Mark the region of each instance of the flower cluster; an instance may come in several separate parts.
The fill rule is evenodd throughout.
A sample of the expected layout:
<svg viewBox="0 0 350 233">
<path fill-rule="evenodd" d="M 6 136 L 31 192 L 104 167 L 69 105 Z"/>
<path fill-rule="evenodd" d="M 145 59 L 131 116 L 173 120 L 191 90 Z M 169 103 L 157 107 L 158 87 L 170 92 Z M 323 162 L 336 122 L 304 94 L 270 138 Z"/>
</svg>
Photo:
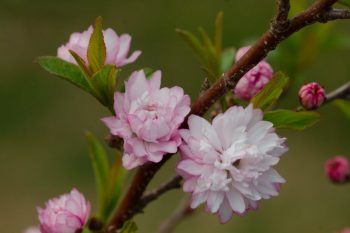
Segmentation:
<svg viewBox="0 0 350 233">
<path fill-rule="evenodd" d="M 259 62 L 256 66 L 247 72 L 238 82 L 234 90 L 235 95 L 239 98 L 248 101 L 261 90 L 262 90 L 265 85 L 269 82 L 273 74 L 273 70 L 269 63 L 264 60 Z M 250 48 L 250 46 L 240 48 L 237 52 L 235 58 L 237 62 Z"/>
<path fill-rule="evenodd" d="M 179 87 L 165 88 L 160 88 L 161 82 L 161 71 L 154 72 L 151 77 L 147 79 L 143 70 L 133 73 L 125 84 L 125 93 L 115 92 L 114 103 L 115 116 L 104 118 L 102 120 L 110 130 L 110 134 L 124 138 L 124 147 L 123 164 L 125 168 L 130 169 L 143 164 L 148 161 L 156 162 L 160 162 L 166 153 L 175 153 L 178 147 L 181 143 L 181 139 L 178 129 L 184 120 L 190 109 L 190 99 L 188 95 L 184 95 L 183 89 Z"/>
<path fill-rule="evenodd" d="M 246 108 L 233 106 L 224 113 L 216 116 L 211 124 L 203 118 L 194 115 L 190 116 L 188 121 L 189 129 L 182 129 L 180 133 L 185 143 L 180 147 L 182 157 L 177 166 L 177 171 L 184 178 L 183 191 L 192 193 L 191 207 L 195 208 L 205 202 L 208 212 L 218 214 L 222 223 L 228 222 L 233 213 L 241 215 L 251 209 L 256 209 L 259 200 L 278 195 L 281 183 L 286 182 L 272 167 L 279 161 L 279 157 L 287 151 L 284 138 L 280 138 L 275 132 L 272 123 L 262 120 L 263 113 L 250 105 Z"/>
<path fill-rule="evenodd" d="M 106 57 L 105 64 L 111 64 L 120 67 L 133 62 L 138 58 L 142 51 L 137 51 L 133 52 L 131 56 L 127 58 L 130 47 L 131 37 L 129 34 L 123 34 L 119 37 L 113 29 L 109 28 L 103 31 L 104 40 L 106 47 Z M 76 32 L 71 35 L 68 43 L 58 48 L 57 55 L 60 58 L 69 62 L 76 64 L 75 60 L 69 52 L 71 50 L 78 54 L 88 65 L 87 52 L 89 43 L 91 35 L 93 31 L 93 27 L 91 25 L 87 30 L 81 33 Z"/>
<path fill-rule="evenodd" d="M 61 195 L 60 197 L 49 200 L 46 204 L 45 209 L 39 208 L 37 209 L 40 223 L 40 233 L 75 233 L 83 228 L 87 221 L 90 213 L 90 203 L 86 201 L 83 195 L 77 190 L 73 189 L 70 193 Z M 31 232 L 35 233 L 36 228 L 32 228 L 28 233 Z"/>
</svg>

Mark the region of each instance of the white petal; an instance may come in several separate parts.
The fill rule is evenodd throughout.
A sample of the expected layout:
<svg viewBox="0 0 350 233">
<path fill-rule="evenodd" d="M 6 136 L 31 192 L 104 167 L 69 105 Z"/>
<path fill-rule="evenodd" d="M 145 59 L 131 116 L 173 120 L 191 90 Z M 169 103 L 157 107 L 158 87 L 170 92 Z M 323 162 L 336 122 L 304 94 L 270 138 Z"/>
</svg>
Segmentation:
<svg viewBox="0 0 350 233">
<path fill-rule="evenodd" d="M 243 198 L 241 194 L 236 190 L 232 188 L 231 189 L 231 190 L 227 192 L 226 191 L 226 196 L 229 203 L 233 211 L 234 211 L 240 214 L 244 213 L 246 209 L 245 203 Z"/>
</svg>

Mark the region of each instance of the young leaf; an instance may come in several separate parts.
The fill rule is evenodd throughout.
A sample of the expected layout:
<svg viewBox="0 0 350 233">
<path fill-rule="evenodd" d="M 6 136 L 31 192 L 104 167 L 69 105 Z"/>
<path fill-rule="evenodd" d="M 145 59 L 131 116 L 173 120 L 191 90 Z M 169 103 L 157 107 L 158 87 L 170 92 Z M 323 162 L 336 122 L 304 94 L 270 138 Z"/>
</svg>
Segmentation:
<svg viewBox="0 0 350 233">
<path fill-rule="evenodd" d="M 294 112 L 296 111 L 286 110 L 281 109 L 279 110 L 272 111 L 264 113 L 264 120 L 272 122 L 275 128 L 286 128 L 299 130 L 303 130 L 314 125 L 315 124 L 320 120 L 320 115 L 316 112 L 308 111 Z"/>
<path fill-rule="evenodd" d="M 278 72 L 274 74 L 272 78 L 266 86 L 258 93 L 251 99 L 251 104 L 252 102 L 255 108 L 259 108 L 263 110 L 268 110 L 279 98 L 288 82 L 288 78 L 285 74 L 281 72 Z"/>
<path fill-rule="evenodd" d="M 349 118 L 350 118 L 350 102 L 340 99 L 339 99 L 335 101 L 334 100 L 334 104 Z"/>
<path fill-rule="evenodd" d="M 146 67 L 144 68 L 143 69 L 143 70 L 145 74 L 146 77 L 148 78 L 153 74 L 154 70 L 152 68 Z"/>
<path fill-rule="evenodd" d="M 220 55 L 222 51 L 222 29 L 223 13 L 221 10 L 216 17 L 215 26 L 214 44 L 216 56 L 220 61 Z"/>
<path fill-rule="evenodd" d="M 125 172 L 125 171 L 122 166 L 121 159 L 121 155 L 117 153 L 116 158 L 116 159 L 113 165 L 109 171 L 109 173 L 107 183 L 107 198 L 106 204 L 103 209 L 102 212 L 103 210 L 102 220 L 107 221 L 112 213 L 118 202 L 121 192 L 122 185 L 124 180 Z"/>
<path fill-rule="evenodd" d="M 87 92 L 93 95 L 94 95 L 94 93 L 88 82 L 87 82 L 83 73 L 77 65 L 68 62 L 61 59 L 57 57 L 49 56 L 46 56 L 42 57 L 38 57 L 37 61 L 45 70 L 52 74 L 64 79 L 64 80 L 68 81 Z"/>
<path fill-rule="evenodd" d="M 90 38 L 87 54 L 87 57 L 91 68 L 93 72 L 94 73 L 102 69 L 103 66 L 106 58 L 106 48 L 103 35 L 102 26 L 102 17 L 98 17 L 95 22 L 94 29 L 92 34 Z"/>
<path fill-rule="evenodd" d="M 76 53 L 72 50 L 69 50 L 69 52 L 73 57 L 84 74 L 87 81 L 88 83 L 91 76 L 92 75 L 90 70 L 89 69 L 86 65 L 84 60 Z"/>
<path fill-rule="evenodd" d="M 220 73 L 222 73 L 227 72 L 229 68 L 230 68 L 234 61 L 235 57 L 236 49 L 232 47 L 231 47 L 224 50 L 221 55 L 221 62 Z"/>
<path fill-rule="evenodd" d="M 185 42 L 194 52 L 199 59 L 202 59 L 203 55 L 203 50 L 202 46 L 200 42 L 197 38 L 197 37 L 192 34 L 191 32 L 184 30 L 180 29 L 176 29 L 176 31 L 178 34 Z"/>
<path fill-rule="evenodd" d="M 103 147 L 99 141 L 89 132 L 87 132 L 86 135 L 87 141 L 89 145 L 90 156 L 95 177 L 96 183 L 97 194 L 99 202 L 100 207 L 100 211 L 101 217 L 103 214 L 103 209 L 106 202 L 106 191 L 108 176 L 108 172 L 109 166 L 108 159 Z"/>
<path fill-rule="evenodd" d="M 117 68 L 113 65 L 105 65 L 102 69 L 94 74 L 91 79 L 91 83 L 98 93 L 100 102 L 104 105 L 110 108 L 113 104 L 113 96 L 116 88 L 116 84 Z"/>
<path fill-rule="evenodd" d="M 126 221 L 128 222 L 125 222 L 122 228 L 119 233 L 136 233 L 138 229 L 137 224 L 136 226 L 135 222 L 131 221 Z"/>
</svg>

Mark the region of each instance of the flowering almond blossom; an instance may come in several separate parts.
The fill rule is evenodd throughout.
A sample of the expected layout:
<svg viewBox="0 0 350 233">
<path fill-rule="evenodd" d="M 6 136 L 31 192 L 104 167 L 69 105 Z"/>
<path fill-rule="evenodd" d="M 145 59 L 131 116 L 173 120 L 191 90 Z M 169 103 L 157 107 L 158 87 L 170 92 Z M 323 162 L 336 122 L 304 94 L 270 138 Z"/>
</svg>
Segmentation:
<svg viewBox="0 0 350 233">
<path fill-rule="evenodd" d="M 286 182 L 272 167 L 277 164 L 281 155 L 286 152 L 287 148 L 284 143 L 285 138 L 280 138 L 275 132 L 272 123 L 262 120 L 264 114 L 250 105 L 246 108 L 234 106 L 230 108 L 224 113 L 216 116 L 211 124 L 205 119 L 195 115 L 191 115 L 188 122 L 189 128 L 180 130 L 184 143 L 180 148 L 182 157 L 177 166 L 177 172 L 184 178 L 183 191 L 192 193 L 191 208 L 195 208 L 206 202 L 206 211 L 219 215 L 221 224 L 227 222 L 234 213 L 241 215 L 251 209 L 256 209 L 260 200 L 269 198 L 278 195 L 281 183 Z"/>
<path fill-rule="evenodd" d="M 40 229 L 41 233 L 74 233 L 83 228 L 87 221 L 90 213 L 90 203 L 86 201 L 83 195 L 77 190 L 73 189 L 70 193 L 61 195 L 60 197 L 49 200 L 46 204 L 45 209 L 39 208 L 37 209 L 40 223 Z"/>
<path fill-rule="evenodd" d="M 128 34 L 123 34 L 119 36 L 116 33 L 113 29 L 109 28 L 105 30 L 104 29 L 103 34 L 106 47 L 106 57 L 105 64 L 111 64 L 120 67 L 133 62 L 138 58 L 141 53 L 142 52 L 138 50 L 132 53 L 131 57 L 127 57 L 130 48 L 131 40 L 131 36 Z M 93 27 L 91 26 L 86 30 L 81 33 L 77 32 L 71 34 L 69 42 L 62 46 L 58 48 L 57 55 L 60 58 L 69 62 L 76 64 L 76 62 L 69 52 L 69 50 L 73 50 L 75 52 L 88 64 L 87 53 L 89 42 L 91 36 L 93 31 Z"/>
<path fill-rule="evenodd" d="M 344 183 L 348 181 L 349 181 L 350 175 L 350 166 L 349 162 L 347 158 L 343 156 L 336 156 L 326 161 L 325 166 L 325 172 L 327 176 L 332 182 L 337 183 Z"/>
<path fill-rule="evenodd" d="M 165 88 L 160 88 L 161 82 L 161 71 L 154 72 L 150 79 L 146 79 L 145 72 L 142 70 L 133 73 L 125 84 L 125 93 L 116 92 L 114 98 L 114 104 L 115 116 L 101 119 L 110 130 L 110 134 L 124 138 L 124 147 L 123 164 L 125 168 L 130 169 L 143 164 L 148 161 L 156 162 L 160 162 L 164 154 L 169 153 L 175 153 L 178 147 L 181 143 L 181 138 L 179 134 L 179 127 L 190 110 L 190 97 L 184 94 L 183 89 L 179 87 Z"/>
<path fill-rule="evenodd" d="M 264 60 L 259 62 L 256 66 L 247 72 L 239 81 L 236 86 L 234 90 L 235 95 L 239 98 L 248 101 L 261 90 L 262 90 L 265 85 L 269 82 L 273 74 L 273 70 L 269 63 Z M 237 52 L 235 58 L 237 62 L 250 48 L 250 46 L 240 48 Z"/>
</svg>

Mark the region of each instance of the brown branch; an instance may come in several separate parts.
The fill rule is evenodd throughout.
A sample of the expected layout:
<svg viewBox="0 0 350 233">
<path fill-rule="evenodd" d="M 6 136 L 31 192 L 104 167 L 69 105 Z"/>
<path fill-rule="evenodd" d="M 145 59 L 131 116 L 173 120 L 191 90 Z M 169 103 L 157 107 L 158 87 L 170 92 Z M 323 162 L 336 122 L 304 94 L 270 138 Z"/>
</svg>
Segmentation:
<svg viewBox="0 0 350 233">
<path fill-rule="evenodd" d="M 280 32 L 281 32 L 287 27 L 289 23 L 288 16 L 290 9 L 290 1 L 288 0 L 279 0 L 277 1 L 278 7 L 277 12 L 275 17 L 273 21 L 272 22 L 273 27 Z"/>
<path fill-rule="evenodd" d="M 168 233 L 172 232 L 179 223 L 182 220 L 186 217 L 193 213 L 193 209 L 190 208 L 190 201 L 186 199 L 179 207 L 179 208 L 175 210 L 175 211 L 167 220 L 162 223 L 157 233 Z"/>
<path fill-rule="evenodd" d="M 326 22 L 339 19 L 350 19 L 350 12 L 349 10 L 341 9 L 332 9 L 325 13 L 322 18 L 323 18 L 324 22 Z"/>
<path fill-rule="evenodd" d="M 350 100 L 350 82 L 348 82 L 339 87 L 326 95 L 326 101 L 323 103 L 327 103 L 333 101 L 337 99 L 341 99 Z"/>
<path fill-rule="evenodd" d="M 155 189 L 143 195 L 139 202 L 135 207 L 134 212 L 136 213 L 140 213 L 147 205 L 149 203 L 155 200 L 161 195 L 168 191 L 173 190 L 171 189 L 176 189 L 181 187 L 181 182 L 182 178 L 180 176 L 176 175 L 167 182 L 161 185 Z"/>
<path fill-rule="evenodd" d="M 271 28 L 266 32 L 262 36 L 240 60 L 235 64 L 202 95 L 196 100 L 192 106 L 190 114 L 203 115 L 210 107 L 214 103 L 229 90 L 233 89 L 236 84 L 242 76 L 259 62 L 271 51 L 275 49 L 277 45 L 294 33 L 307 26 L 317 22 L 326 22 L 334 19 L 324 16 L 330 13 L 331 7 L 338 0 L 317 0 L 307 9 L 290 20 L 283 30 L 273 22 Z M 116 229 L 120 228 L 126 220 L 130 219 L 133 215 L 133 211 L 134 207 L 139 201 L 148 184 L 159 169 L 170 157 L 168 154 L 161 162 L 156 164 L 152 163 L 148 163 L 140 168 L 135 176 L 129 189 L 120 206 L 108 224 L 108 233 L 114 233 Z M 187 127 L 186 120 L 182 127 Z"/>
</svg>

